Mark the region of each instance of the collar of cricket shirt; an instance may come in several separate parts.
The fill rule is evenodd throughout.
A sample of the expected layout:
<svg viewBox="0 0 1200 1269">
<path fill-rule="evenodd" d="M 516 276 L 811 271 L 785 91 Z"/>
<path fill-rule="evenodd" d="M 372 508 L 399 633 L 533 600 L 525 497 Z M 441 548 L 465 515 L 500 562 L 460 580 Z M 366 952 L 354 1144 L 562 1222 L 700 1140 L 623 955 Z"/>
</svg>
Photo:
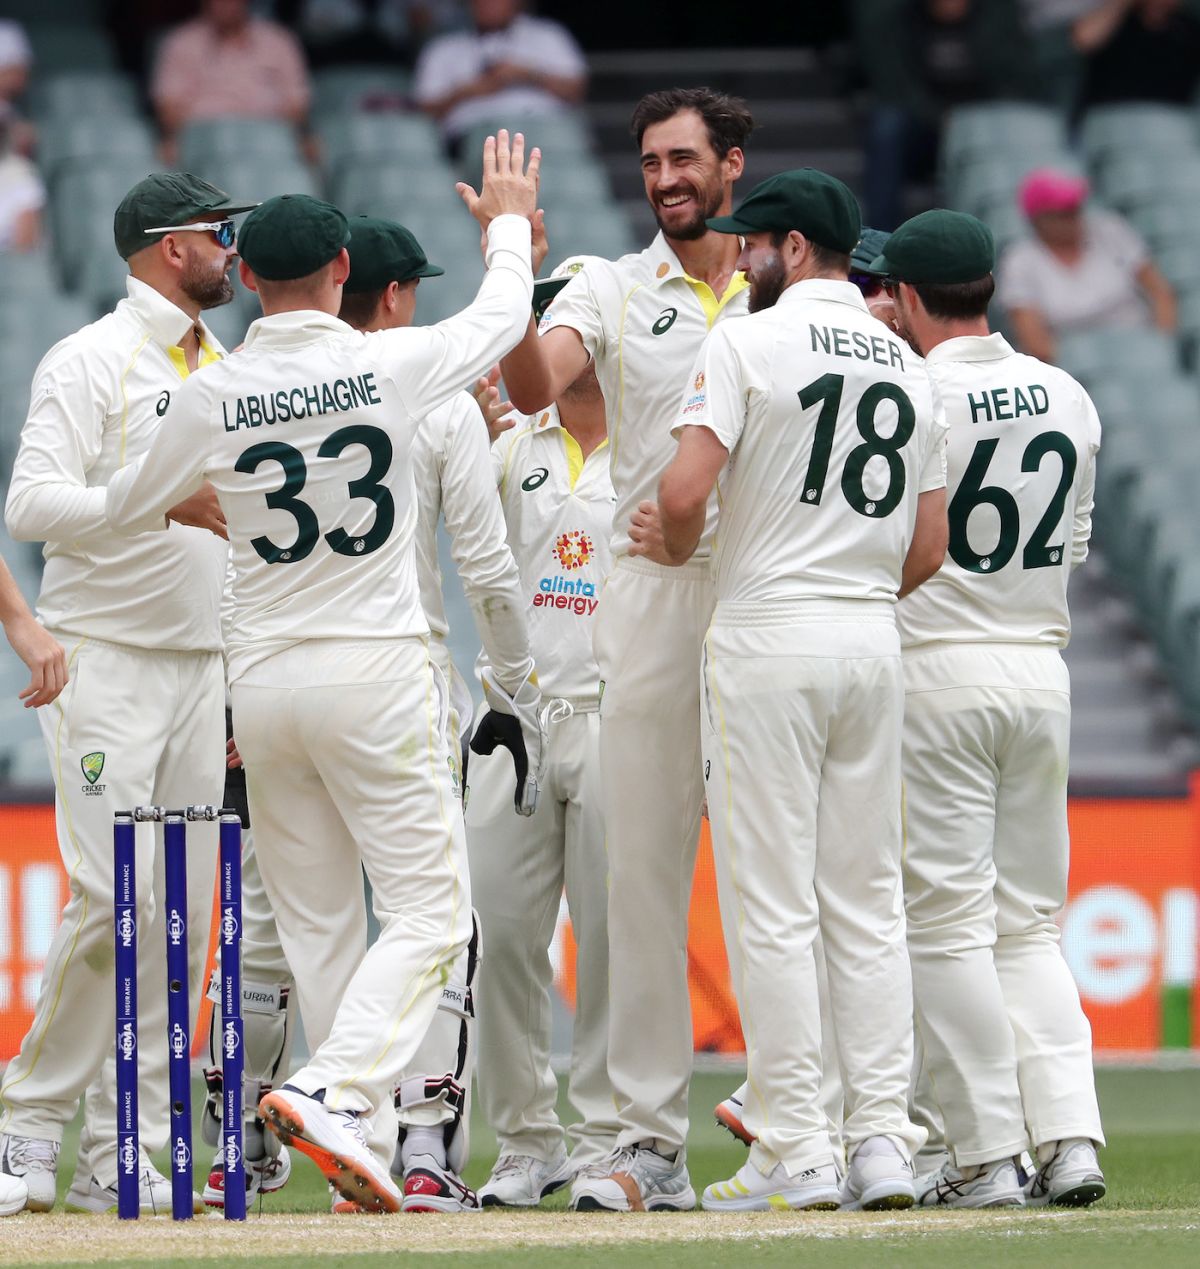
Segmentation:
<svg viewBox="0 0 1200 1269">
<path fill-rule="evenodd" d="M 322 340 L 333 334 L 343 335 L 357 333 L 354 328 L 336 316 L 319 310 L 293 310 L 259 318 L 250 325 L 244 343 L 245 347 L 269 347 L 299 346 Z"/>
<path fill-rule="evenodd" d="M 849 281 L 827 278 L 809 278 L 794 283 L 785 290 L 780 297 L 778 304 L 804 302 L 814 300 L 819 300 L 845 304 L 865 312 L 869 311 L 861 292 L 857 286 Z"/>
<path fill-rule="evenodd" d="M 203 342 L 219 349 L 218 343 L 201 320 L 194 321 L 189 315 L 151 286 L 130 275 L 126 280 L 128 302 L 133 312 L 155 340 L 165 348 L 176 347 L 194 325 L 199 328 Z"/>
<path fill-rule="evenodd" d="M 977 362 L 1003 359 L 1014 355 L 1014 351 L 1002 334 L 995 332 L 985 336 L 960 336 L 949 339 L 935 346 L 926 356 L 926 362 Z"/>
</svg>

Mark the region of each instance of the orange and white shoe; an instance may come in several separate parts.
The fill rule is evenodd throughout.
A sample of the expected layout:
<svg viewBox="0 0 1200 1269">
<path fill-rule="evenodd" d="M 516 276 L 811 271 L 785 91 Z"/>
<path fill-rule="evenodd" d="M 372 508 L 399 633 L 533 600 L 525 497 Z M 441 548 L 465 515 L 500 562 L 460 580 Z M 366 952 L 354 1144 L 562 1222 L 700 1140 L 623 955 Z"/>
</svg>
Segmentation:
<svg viewBox="0 0 1200 1269">
<path fill-rule="evenodd" d="M 400 1212 L 403 1199 L 388 1170 L 368 1149 L 358 1113 L 329 1110 L 320 1099 L 286 1084 L 280 1089 L 268 1093 L 259 1104 L 258 1113 L 285 1145 L 293 1146 L 312 1160 L 335 1189 L 345 1198 L 359 1204 L 366 1211 Z"/>
<path fill-rule="evenodd" d="M 756 1137 L 745 1127 L 742 1117 L 746 1085 L 744 1083 L 739 1089 L 718 1104 L 714 1110 L 714 1117 L 718 1125 L 722 1126 L 738 1140 L 748 1147 L 755 1143 Z"/>
</svg>

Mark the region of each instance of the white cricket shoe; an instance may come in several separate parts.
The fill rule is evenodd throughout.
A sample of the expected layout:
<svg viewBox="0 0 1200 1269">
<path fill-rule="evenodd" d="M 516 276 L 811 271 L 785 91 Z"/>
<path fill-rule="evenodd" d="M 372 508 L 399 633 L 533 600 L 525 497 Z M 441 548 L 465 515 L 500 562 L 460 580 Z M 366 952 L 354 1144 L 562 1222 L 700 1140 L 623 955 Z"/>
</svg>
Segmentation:
<svg viewBox="0 0 1200 1269">
<path fill-rule="evenodd" d="M 278 1154 L 274 1156 L 265 1153 L 261 1158 L 244 1160 L 247 1200 L 260 1193 L 269 1194 L 282 1189 L 289 1179 L 291 1170 L 290 1156 L 286 1147 L 280 1145 Z M 203 1193 L 203 1201 L 208 1207 L 224 1209 L 224 1152 L 220 1150 L 216 1153 Z"/>
<path fill-rule="evenodd" d="M 1016 1158 L 1005 1158 L 976 1165 L 959 1167 L 948 1161 L 936 1172 L 920 1178 L 916 1182 L 917 1205 L 924 1207 L 947 1206 L 973 1209 L 1024 1205 L 1025 1197 L 1022 1187 L 1023 1173 Z"/>
<path fill-rule="evenodd" d="M 452 1213 L 477 1212 L 481 1209 L 478 1197 L 455 1173 L 428 1154 L 414 1154 L 406 1164 L 403 1176 L 403 1191 L 402 1212 L 429 1212 Z"/>
<path fill-rule="evenodd" d="M 477 1193 L 483 1207 L 497 1206 L 532 1207 L 570 1181 L 575 1172 L 567 1152 L 561 1146 L 552 1160 L 544 1161 L 530 1155 L 510 1154 L 501 1156 L 493 1167 L 490 1177 Z"/>
<path fill-rule="evenodd" d="M 1090 1139 L 1072 1137 L 1041 1148 L 1053 1151 L 1027 1183 L 1025 1189 L 1026 1200 L 1030 1205 L 1087 1206 L 1105 1196 L 1106 1186 L 1099 1164 L 1095 1145 Z"/>
<path fill-rule="evenodd" d="M 395 1184 L 386 1165 L 382 1164 L 367 1146 L 358 1113 L 330 1110 L 322 1101 L 286 1084 L 280 1089 L 268 1093 L 259 1104 L 258 1113 L 285 1145 L 292 1145 L 312 1159 L 327 1179 L 344 1197 L 358 1203 L 363 1209 L 396 1212 L 401 1209 L 403 1196 Z"/>
<path fill-rule="evenodd" d="M 840 1179 L 834 1163 L 804 1170 L 793 1177 L 779 1163 L 767 1175 L 748 1160 L 732 1178 L 707 1186 L 701 1198 L 701 1207 L 706 1211 L 837 1210 L 840 1203 Z"/>
<path fill-rule="evenodd" d="M 621 1211 L 694 1210 L 696 1199 L 681 1152 L 673 1160 L 641 1145 L 616 1149 L 604 1162 L 578 1170 L 572 1183 L 570 1207 L 579 1211 L 600 1210 Z"/>
<path fill-rule="evenodd" d="M 873 1211 L 907 1209 L 915 1203 L 915 1180 L 912 1164 L 889 1136 L 880 1135 L 865 1139 L 853 1153 L 843 1187 L 841 1207 L 845 1210 L 862 1210 Z"/>
<path fill-rule="evenodd" d="M 26 1189 L 25 1206 L 32 1211 L 44 1212 L 52 1210 L 56 1197 L 56 1173 L 60 1144 L 52 1140 L 4 1133 L 0 1138 L 0 1175 L 6 1174 L 22 1181 Z"/>
<path fill-rule="evenodd" d="M 724 1128 L 739 1141 L 748 1146 L 753 1144 L 757 1138 L 745 1126 L 743 1120 L 745 1083 L 738 1089 L 714 1108 L 714 1117 L 718 1125 Z"/>
<path fill-rule="evenodd" d="M 92 1175 L 85 1182 L 77 1172 L 65 1200 L 65 1207 L 68 1212 L 97 1214 L 117 1211 L 118 1202 L 118 1185 L 104 1186 Z M 143 1148 L 139 1153 L 139 1209 L 142 1213 L 168 1215 L 172 1213 L 172 1192 L 170 1180 L 162 1175 L 151 1161 Z M 193 1192 L 193 1214 L 204 1210 L 203 1200 Z"/>
<path fill-rule="evenodd" d="M 29 1193 L 25 1181 L 19 1177 L 9 1174 L 0 1172 L 0 1217 L 13 1215 L 25 1209 L 28 1203 Z"/>
</svg>

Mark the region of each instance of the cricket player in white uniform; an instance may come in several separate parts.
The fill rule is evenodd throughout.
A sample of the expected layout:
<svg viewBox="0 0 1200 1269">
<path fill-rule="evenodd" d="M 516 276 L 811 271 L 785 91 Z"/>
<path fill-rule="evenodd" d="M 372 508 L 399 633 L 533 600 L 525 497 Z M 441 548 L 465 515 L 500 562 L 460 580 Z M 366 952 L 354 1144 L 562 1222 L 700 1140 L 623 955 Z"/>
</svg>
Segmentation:
<svg viewBox="0 0 1200 1269">
<path fill-rule="evenodd" d="M 706 533 L 694 559 L 678 570 L 630 556 L 629 523 L 638 504 L 655 496 L 658 479 L 674 452 L 669 430 L 696 353 L 709 330 L 746 313 L 746 282 L 737 269 L 737 240 L 706 230 L 705 218 L 730 209 L 753 119 L 742 101 L 704 89 L 673 89 L 644 97 L 632 116 L 647 194 L 661 231 L 646 251 L 581 271 L 555 299 L 536 338 L 534 330 L 502 364 L 506 387 L 516 407 L 529 415 L 546 408 L 593 362 L 608 412 L 611 480 L 617 495 L 612 543 L 614 566 L 598 610 L 594 644 L 602 686 L 601 769 L 609 874 L 610 1001 L 608 1067 L 621 1122 L 617 1148 L 607 1163 L 579 1170 L 572 1183 L 572 1205 L 580 1209 L 690 1209 L 696 1205 L 686 1166 L 687 1098 L 693 1055 L 686 953 L 688 912 L 703 797 L 700 746 L 699 662 L 713 601 L 708 559 L 711 533 Z"/>
<path fill-rule="evenodd" d="M 546 770 L 538 810 L 530 820 L 514 820 L 510 812 L 511 773 L 504 755 L 472 755 L 468 770 L 467 832 L 473 884 L 486 952 L 480 976 L 478 1079 L 483 1110 L 498 1139 L 499 1157 L 479 1197 L 485 1206 L 534 1206 L 582 1167 L 598 1164 L 611 1153 L 619 1130 L 607 1071 L 608 961 L 606 858 L 599 781 L 599 674 L 591 641 L 600 595 L 611 566 L 610 542 L 615 496 L 610 479 L 605 403 L 590 368 L 548 408 L 517 423 L 491 449 L 511 546 L 521 570 L 527 619 L 541 687 L 548 709 Z M 576 995 L 568 1094 L 581 1119 L 568 1130 L 575 1144 L 569 1156 L 556 1109 L 558 1082 L 550 1064 L 552 968 L 549 953 L 564 886 L 576 945 Z M 580 256 L 561 263 L 549 281 L 535 284 L 535 313 L 572 275 L 603 262 Z"/>
<path fill-rule="evenodd" d="M 684 562 L 703 538 L 711 489 L 721 477 L 721 508 L 714 561 L 717 604 L 704 649 L 704 760 L 725 930 L 739 951 L 730 959 L 746 1039 L 749 1077 L 744 1123 L 756 1139 L 747 1162 L 731 1180 L 707 1187 L 701 1203 L 708 1210 L 910 1207 L 914 1198 L 911 1158 L 923 1136 L 906 1115 L 912 1056 L 912 1010 L 900 883 L 901 829 L 900 748 L 902 689 L 894 600 L 937 569 L 946 545 L 944 432 L 928 380 L 900 340 L 869 314 L 860 291 L 846 279 L 861 220 L 854 196 L 842 182 L 810 168 L 781 174 L 757 186 L 734 215 L 708 220 L 713 230 L 746 236 L 739 263 L 749 277 L 751 316 L 713 332 L 704 345 L 678 418 L 679 450 L 660 482 L 659 511 L 649 502 L 633 516 L 635 550 Z M 844 1186 L 821 1101 L 821 1030 L 813 941 L 822 935 L 845 1100 L 844 1136 L 850 1164 Z"/>
<path fill-rule="evenodd" d="M 483 196 L 462 187 L 469 206 L 486 231 L 488 273 L 472 306 L 435 328 L 358 334 L 336 317 L 349 268 L 347 219 L 334 207 L 302 195 L 271 199 L 248 218 L 239 239 L 243 280 L 260 294 L 265 316 L 252 325 L 242 352 L 177 401 L 169 427 L 141 465 L 122 474 L 108 491 L 107 514 L 125 532 L 152 529 L 166 503 L 210 475 L 227 516 L 234 557 L 234 633 L 228 651 L 238 748 L 245 764 L 259 865 L 296 985 L 305 1032 L 320 1037 L 308 1063 L 260 1103 L 260 1112 L 282 1139 L 309 1154 L 339 1191 L 370 1209 L 397 1211 L 404 1198 L 389 1173 L 395 1131 L 382 1152 L 367 1147 L 363 1117 L 381 1123 L 472 931 L 464 838 L 445 735 L 446 686 L 428 654 L 415 571 L 412 439 L 421 418 L 475 379 L 520 336 L 532 287 L 529 247 L 539 157 L 535 149 L 525 172 L 523 138 L 502 132 L 485 143 Z M 526 737 L 531 784 L 541 763 L 536 688 L 528 683 L 490 686 L 491 700 Z M 361 867 L 367 872 L 382 933 L 363 958 L 338 953 L 344 936 L 361 928 Z"/>
<path fill-rule="evenodd" d="M 1067 787 L 1070 705 L 1068 672 L 1059 652 L 1069 639 L 1068 578 L 1087 555 L 1100 424 L 1086 392 L 1065 372 L 1013 351 L 1001 335 L 987 331 L 994 251 L 990 230 L 970 216 L 938 209 L 912 219 L 891 236 L 872 268 L 889 278 L 903 335 L 921 351 L 948 418 L 949 553 L 939 574 L 898 606 L 906 690 L 903 761 L 907 814 L 905 890 L 917 1022 L 932 1090 L 941 1109 L 952 1160 L 920 1183 L 919 1202 L 971 1207 L 1022 1203 L 1021 1153 L 1034 1146 L 1040 1168 L 1025 1188 L 1030 1201 L 1084 1206 L 1105 1194 L 1095 1147 L 1104 1143 L 1092 1071 L 1090 1030 L 1060 947 L 1055 917 L 1065 904 L 1068 866 Z"/>
<path fill-rule="evenodd" d="M 472 394 L 461 391 L 422 420 L 412 443 L 417 513 L 414 542 L 421 605 L 430 628 L 430 654 L 450 685 L 446 739 L 457 782 L 463 731 L 469 734 L 472 710 L 469 690 L 455 669 L 445 640 L 448 633 L 437 548 L 437 522 L 444 515 L 452 551 L 480 634 L 504 681 L 522 681 L 533 665 L 522 613 L 524 605 L 520 576 L 509 549 L 479 408 Z M 403 1181 L 403 1210 L 455 1212 L 477 1209 L 477 1196 L 460 1180 L 469 1150 L 470 1087 L 476 1046 L 472 1034 L 478 939 L 473 938 L 444 988 L 438 1011 L 396 1095 L 400 1140 L 391 1168 Z M 247 848 L 243 862 L 243 991 L 246 1014 L 247 1095 L 270 1092 L 289 1053 L 285 1003 L 294 984 L 252 851 Z M 412 233 L 396 222 L 361 215 L 350 220 L 350 274 L 343 287 L 340 318 L 364 332 L 411 326 L 419 281 L 445 272 L 429 262 Z M 264 1153 L 252 1168 L 248 1152 L 248 1176 L 253 1187 L 270 1193 L 286 1182 L 287 1152 Z M 209 1124 L 220 1115 L 220 1070 L 210 1071 Z M 205 1191 L 205 1200 L 216 1207 L 223 1202 L 218 1158 Z M 261 1129 L 256 1098 L 247 1107 L 247 1142 Z M 366 921 L 345 950 L 366 953 Z M 358 1204 L 336 1195 L 333 1210 L 340 1214 L 358 1210 Z M 510 759 L 507 812 L 514 819 Z"/>
<path fill-rule="evenodd" d="M 223 522 L 212 491 L 195 486 L 159 526 L 166 531 L 130 539 L 114 534 L 104 519 L 105 487 L 119 467 L 146 454 L 191 373 L 218 361 L 223 351 L 199 314 L 232 298 L 233 213 L 226 193 L 189 174 L 151 175 L 132 189 L 115 212 L 116 248 L 129 264 L 128 296 L 113 312 L 55 345 L 38 366 L 8 496 L 5 519 L 14 538 L 47 542 L 38 616 L 67 650 L 71 682 L 40 719 L 56 788 L 56 819 L 70 896 L 46 959 L 34 1021 L 0 1087 L 0 1166 L 25 1178 L 32 1210 L 49 1210 L 54 1203 L 57 1158 L 62 1135 L 86 1089 L 85 1120 L 68 1207 L 103 1212 L 116 1205 L 116 1106 L 113 1043 L 112 825 L 114 811 L 142 804 L 216 803 L 223 786 L 223 679 L 219 599 L 227 561 Z M 140 1031 L 147 1037 L 166 1033 L 166 990 L 162 970 L 162 864 L 152 824 L 138 828 Z M 152 1166 L 148 1154 L 166 1145 L 168 1130 L 167 1045 L 145 1043 L 140 1055 L 141 1205 L 146 1211 L 170 1208 L 170 1185 Z M 191 928 L 209 928 L 216 847 L 215 830 L 201 826 L 189 836 L 188 875 Z M 191 946 L 192 999 L 198 999 L 207 948 L 196 938 Z"/>
</svg>

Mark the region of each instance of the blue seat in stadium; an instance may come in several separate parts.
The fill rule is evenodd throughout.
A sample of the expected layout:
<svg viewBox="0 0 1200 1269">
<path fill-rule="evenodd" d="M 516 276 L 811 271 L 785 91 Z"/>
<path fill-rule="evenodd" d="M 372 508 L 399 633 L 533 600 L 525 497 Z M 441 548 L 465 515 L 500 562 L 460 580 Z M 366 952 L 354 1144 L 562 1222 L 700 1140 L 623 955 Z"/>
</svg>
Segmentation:
<svg viewBox="0 0 1200 1269">
<path fill-rule="evenodd" d="M 31 111 L 39 121 L 43 137 L 63 120 L 82 117 L 136 116 L 139 108 L 136 88 L 131 78 L 122 72 L 84 69 L 63 71 L 57 74 L 35 77 L 29 91 Z"/>
<path fill-rule="evenodd" d="M 951 114 L 944 129 L 940 153 L 943 180 L 952 179 L 962 165 L 1004 153 L 1012 153 L 1028 161 L 1030 167 L 1053 162 L 1070 154 L 1062 116 L 1050 109 L 1033 103 L 995 101 L 956 108 Z"/>
<path fill-rule="evenodd" d="M 1113 328 L 1066 334 L 1059 342 L 1058 363 L 1075 377 L 1087 382 L 1125 374 L 1140 375 L 1166 375 L 1178 372 L 1179 356 L 1177 345 L 1171 337 L 1153 328 Z"/>
<path fill-rule="evenodd" d="M 463 218 L 470 219 L 455 189 L 456 174 L 443 158 L 423 162 L 418 171 L 402 163 L 395 166 L 366 164 L 348 167 L 331 191 L 334 202 L 348 215 L 377 215 L 399 220 L 407 225 L 412 218 L 439 221 L 445 216 L 453 223 Z"/>
<path fill-rule="evenodd" d="M 1085 116 L 1080 133 L 1081 144 L 1090 164 L 1099 166 L 1127 154 L 1152 153 L 1169 155 L 1188 152 L 1197 144 L 1191 113 L 1184 108 L 1149 102 L 1136 102 L 1093 107 Z"/>
<path fill-rule="evenodd" d="M 372 65 L 344 65 L 320 69 L 313 75 L 312 119 L 319 129 L 333 116 L 347 112 L 374 108 L 393 109 L 407 101 L 411 83 L 411 73 L 401 68 Z"/>
<path fill-rule="evenodd" d="M 67 165 L 56 181 L 51 200 L 49 220 L 63 285 L 70 291 L 78 291 L 80 269 L 85 256 L 97 251 L 115 255 L 112 232 L 112 217 L 116 208 L 129 189 L 147 174 L 145 164 L 136 160 L 115 158 L 103 164 Z"/>
<path fill-rule="evenodd" d="M 179 140 L 180 169 L 204 174 L 226 159 L 263 156 L 301 160 L 296 130 L 292 125 L 282 120 L 232 116 L 218 118 L 194 120 L 181 129 Z"/>
<path fill-rule="evenodd" d="M 322 197 L 324 192 L 313 170 L 304 162 L 290 158 L 279 158 L 264 155 L 257 157 L 229 157 L 215 160 L 205 175 L 221 188 L 226 190 L 239 202 L 251 203 L 260 202 L 277 195 L 289 193 Z"/>
<path fill-rule="evenodd" d="M 62 70 L 116 69 L 118 61 L 112 37 L 99 25 L 86 24 L 74 17 L 62 21 L 44 20 L 29 23 L 26 29 L 34 55 L 34 61 L 39 73 L 50 73 Z"/>
<path fill-rule="evenodd" d="M 162 166 L 156 155 L 155 138 L 147 124 L 139 118 L 122 115 L 80 116 L 57 121 L 43 130 L 38 157 L 42 170 L 51 182 L 56 181 L 65 168 L 74 164 L 95 166 L 119 160 L 126 166 L 136 163 L 142 170 L 143 175 Z"/>
</svg>

